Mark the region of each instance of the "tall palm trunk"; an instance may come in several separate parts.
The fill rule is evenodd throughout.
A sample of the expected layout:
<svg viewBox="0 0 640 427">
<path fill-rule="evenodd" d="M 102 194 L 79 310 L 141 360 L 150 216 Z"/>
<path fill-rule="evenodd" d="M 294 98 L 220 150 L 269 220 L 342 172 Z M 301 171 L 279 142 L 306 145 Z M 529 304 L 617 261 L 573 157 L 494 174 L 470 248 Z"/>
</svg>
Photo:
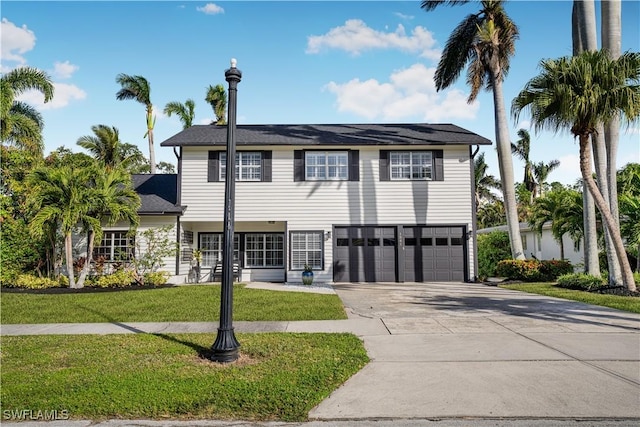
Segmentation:
<svg viewBox="0 0 640 427">
<path fill-rule="evenodd" d="M 576 55 L 585 50 L 593 50 L 597 49 L 596 33 L 595 26 L 595 7 L 592 0 L 574 0 L 572 17 L 573 41 L 573 54 Z M 583 180 L 583 213 L 584 235 L 584 250 L 585 272 L 592 275 L 600 277 L 596 221 L 595 206 L 593 198 L 586 185 Z"/>
<path fill-rule="evenodd" d="M 495 122 L 495 130 L 498 160 L 504 200 L 504 204 L 511 247 L 511 251 L 513 259 L 520 259 L 524 261 L 525 257 L 520 233 L 519 222 L 515 192 L 515 187 L 511 149 L 511 144 L 508 129 L 508 124 L 504 100 L 502 84 L 502 79 L 495 77 L 500 75 L 498 63 L 495 53 L 492 62 L 492 69 L 490 75 L 492 81 Z"/>
<path fill-rule="evenodd" d="M 69 281 L 69 287 L 73 289 L 77 288 L 75 280 L 72 249 L 73 251 L 72 242 L 72 233 L 68 231 L 65 235 L 65 256 L 67 272 L 68 277 Z"/>
<path fill-rule="evenodd" d="M 605 228 L 610 231 L 612 244 L 620 260 L 622 272 L 623 283 L 630 291 L 636 291 L 636 287 L 633 275 L 619 231 L 616 232 L 616 224 L 612 216 L 609 208 L 591 174 L 591 163 L 589 145 L 589 135 L 579 134 L 580 150 L 580 167 L 583 179 L 592 195 L 595 203 L 601 214 Z"/>
<path fill-rule="evenodd" d="M 613 218 L 619 229 L 619 213 L 617 189 L 617 156 L 620 124 L 619 117 L 616 116 L 611 122 L 604 126 L 604 136 L 607 156 L 606 163 L 608 170 L 608 176 L 600 176 L 602 180 L 608 180 L 609 196 L 609 204 Z M 601 2 L 601 18 L 602 22 L 601 31 L 602 48 L 607 50 L 612 59 L 617 59 L 621 53 L 621 0 L 609 0 Z M 618 282 L 621 280 L 620 263 L 619 258 L 615 257 L 610 261 L 610 277 Z"/>
<path fill-rule="evenodd" d="M 155 152 L 154 146 L 153 131 L 154 126 L 153 119 L 153 109 L 150 105 L 147 108 L 147 133 L 149 145 L 149 151 L 150 173 L 155 175 L 156 171 Z"/>
</svg>

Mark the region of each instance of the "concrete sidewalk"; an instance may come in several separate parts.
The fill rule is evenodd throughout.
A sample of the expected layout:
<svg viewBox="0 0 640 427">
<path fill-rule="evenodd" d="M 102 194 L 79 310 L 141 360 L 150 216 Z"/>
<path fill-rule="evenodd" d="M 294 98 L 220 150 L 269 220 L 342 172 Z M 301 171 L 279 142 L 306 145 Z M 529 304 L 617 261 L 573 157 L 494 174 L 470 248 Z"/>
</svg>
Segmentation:
<svg viewBox="0 0 640 427">
<path fill-rule="evenodd" d="M 337 284 L 333 287 L 344 303 L 349 316 L 349 320 L 290 322 L 233 322 L 237 332 L 351 332 L 362 338 L 372 361 L 309 413 L 312 426 L 407 426 L 430 425 L 437 421 L 439 426 L 632 426 L 640 425 L 640 315 L 564 300 L 474 284 L 437 283 L 421 284 Z M 136 333 L 216 332 L 217 323 L 175 323 L 72 324 L 62 325 L 2 325 L 1 334 Z M 301 424 L 235 422 L 226 424 L 212 421 L 187 423 L 168 421 L 132 421 L 105 425 L 178 426 L 195 425 L 297 425 Z"/>
</svg>

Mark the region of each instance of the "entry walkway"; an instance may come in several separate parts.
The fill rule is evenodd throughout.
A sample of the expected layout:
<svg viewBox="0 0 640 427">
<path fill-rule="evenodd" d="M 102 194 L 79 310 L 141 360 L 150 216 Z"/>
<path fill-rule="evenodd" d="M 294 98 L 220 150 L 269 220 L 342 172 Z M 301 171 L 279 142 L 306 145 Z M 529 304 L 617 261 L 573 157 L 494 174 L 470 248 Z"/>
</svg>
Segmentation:
<svg viewBox="0 0 640 427">
<path fill-rule="evenodd" d="M 309 413 L 310 418 L 323 425 L 375 425 L 385 419 L 384 425 L 425 425 L 430 420 L 454 420 L 452 425 L 576 425 L 576 420 L 588 420 L 587 425 L 637 425 L 640 421 L 640 315 L 580 303 L 475 284 L 437 283 L 424 284 L 362 283 L 333 285 L 348 311 L 348 320 L 292 322 L 233 322 L 237 332 L 351 332 L 362 338 L 372 361 Z M 215 332 L 217 323 L 115 323 L 110 324 L 22 325 L 2 325 L 1 334 L 57 333 Z M 287 290 L 294 290 L 284 285 L 258 285 Z"/>
</svg>

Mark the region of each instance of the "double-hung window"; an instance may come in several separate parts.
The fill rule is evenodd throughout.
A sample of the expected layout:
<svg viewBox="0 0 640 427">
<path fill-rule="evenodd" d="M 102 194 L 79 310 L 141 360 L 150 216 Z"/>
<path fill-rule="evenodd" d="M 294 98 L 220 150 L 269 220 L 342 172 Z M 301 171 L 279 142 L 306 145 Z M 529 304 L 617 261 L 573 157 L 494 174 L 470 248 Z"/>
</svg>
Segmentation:
<svg viewBox="0 0 640 427">
<path fill-rule="evenodd" d="M 245 267 L 284 267 L 284 236 L 280 233 L 249 233 L 245 235 L 245 256 L 246 258 Z"/>
<path fill-rule="evenodd" d="M 236 151 L 235 174 L 236 181 L 259 182 L 272 182 L 272 151 Z M 224 182 L 226 179 L 226 151 L 209 151 L 208 155 L 207 172 L 207 182 Z"/>
<path fill-rule="evenodd" d="M 261 181 L 262 173 L 262 160 L 260 152 L 236 152 L 236 164 L 235 175 L 236 181 Z M 220 154 L 220 181 L 224 181 L 226 177 L 226 153 L 222 152 Z"/>
<path fill-rule="evenodd" d="M 443 162 L 443 150 L 380 150 L 380 158 L 379 162 L 380 170 L 380 181 L 387 181 L 418 180 L 433 181 L 441 181 L 444 179 Z"/>
<path fill-rule="evenodd" d="M 223 235 L 220 233 L 200 233 L 199 238 L 199 247 L 201 251 L 202 257 L 201 265 L 203 266 L 210 267 L 215 266 L 218 261 L 222 261 L 223 251 Z M 234 235 L 234 261 L 237 261 L 239 257 L 239 235 Z"/>
<path fill-rule="evenodd" d="M 313 232 L 291 232 L 291 269 L 296 270 L 302 270 L 307 264 L 315 270 L 323 270 L 323 234 L 321 231 Z"/>
<path fill-rule="evenodd" d="M 134 258 L 134 237 L 129 235 L 127 231 L 105 231 L 99 244 L 94 248 L 93 255 L 95 259 L 102 257 L 108 262 L 130 260 Z"/>
<path fill-rule="evenodd" d="M 348 180 L 349 176 L 348 165 L 348 153 L 345 151 L 331 151 L 327 152 L 317 151 L 309 151 L 305 153 L 305 164 L 306 168 L 305 175 L 305 180 Z"/>
<path fill-rule="evenodd" d="M 433 175 L 432 153 L 427 151 L 425 152 L 390 152 L 390 158 L 391 180 L 431 180 Z"/>
</svg>

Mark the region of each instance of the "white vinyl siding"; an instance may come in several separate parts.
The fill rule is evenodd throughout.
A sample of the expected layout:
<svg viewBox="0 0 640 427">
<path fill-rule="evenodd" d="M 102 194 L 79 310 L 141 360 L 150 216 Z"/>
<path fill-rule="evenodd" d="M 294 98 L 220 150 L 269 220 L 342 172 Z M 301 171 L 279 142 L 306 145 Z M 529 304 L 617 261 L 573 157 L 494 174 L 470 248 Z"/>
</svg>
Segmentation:
<svg viewBox="0 0 640 427">
<path fill-rule="evenodd" d="M 252 224 L 251 232 L 269 231 L 268 221 L 285 222 L 287 230 L 332 230 L 332 225 L 360 224 L 405 225 L 415 224 L 436 225 L 446 224 L 465 225 L 469 231 L 473 228 L 472 217 L 473 203 L 471 187 L 472 179 L 468 146 L 430 146 L 428 151 L 443 150 L 444 180 L 400 180 L 380 181 L 379 164 L 380 146 L 344 147 L 359 149 L 359 181 L 294 181 L 294 151 L 305 147 L 269 146 L 272 153 L 272 181 L 235 186 L 235 211 L 236 233 L 244 222 Z M 183 147 L 181 184 L 182 188 L 182 205 L 188 206 L 180 222 L 202 224 L 203 232 L 207 229 L 206 223 L 219 222 L 221 232 L 224 209 L 224 185 L 207 181 L 208 148 L 203 147 Z M 324 272 L 315 272 L 317 280 L 332 280 L 331 270 L 333 253 L 332 240 L 325 240 Z M 469 271 L 473 272 L 473 239 L 468 241 Z M 393 151 L 416 151 L 414 146 L 394 146 Z M 248 151 L 259 151 L 262 147 L 248 146 L 242 148 Z M 294 280 L 294 273 L 289 271 L 287 280 Z"/>
</svg>

